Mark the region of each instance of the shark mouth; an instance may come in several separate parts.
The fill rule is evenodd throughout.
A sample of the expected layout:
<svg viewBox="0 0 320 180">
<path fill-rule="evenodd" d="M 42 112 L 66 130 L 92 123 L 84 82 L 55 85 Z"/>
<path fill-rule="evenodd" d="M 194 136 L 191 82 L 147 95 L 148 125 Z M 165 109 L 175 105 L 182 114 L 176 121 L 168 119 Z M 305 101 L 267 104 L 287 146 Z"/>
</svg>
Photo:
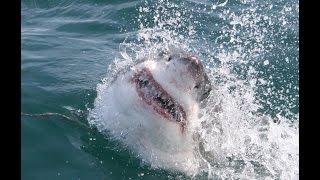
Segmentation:
<svg viewBox="0 0 320 180">
<path fill-rule="evenodd" d="M 151 73 L 149 69 L 143 68 L 135 73 L 133 76 L 132 81 L 135 84 L 137 93 L 142 100 L 160 115 L 166 119 L 178 123 L 180 126 L 182 133 L 184 132 L 186 124 L 186 114 L 182 106 L 171 96 L 170 96 L 168 92 L 164 90 L 160 84 L 156 82 Z"/>
</svg>

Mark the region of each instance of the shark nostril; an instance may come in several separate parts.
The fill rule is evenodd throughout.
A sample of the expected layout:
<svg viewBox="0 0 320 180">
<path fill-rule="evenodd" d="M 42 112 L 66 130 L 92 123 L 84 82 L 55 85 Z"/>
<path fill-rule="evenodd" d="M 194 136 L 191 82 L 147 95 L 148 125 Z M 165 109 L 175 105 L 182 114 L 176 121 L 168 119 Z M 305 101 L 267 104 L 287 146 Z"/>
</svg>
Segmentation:
<svg viewBox="0 0 320 180">
<path fill-rule="evenodd" d="M 198 58 L 194 57 L 195 56 L 191 56 L 189 57 L 188 58 L 188 59 L 197 64 L 199 64 L 199 62 Z"/>
<path fill-rule="evenodd" d="M 199 59 L 194 56 L 187 56 L 189 57 L 185 57 L 181 59 L 185 61 L 184 62 L 191 65 L 192 66 L 197 68 L 201 66 L 201 63 Z"/>
</svg>

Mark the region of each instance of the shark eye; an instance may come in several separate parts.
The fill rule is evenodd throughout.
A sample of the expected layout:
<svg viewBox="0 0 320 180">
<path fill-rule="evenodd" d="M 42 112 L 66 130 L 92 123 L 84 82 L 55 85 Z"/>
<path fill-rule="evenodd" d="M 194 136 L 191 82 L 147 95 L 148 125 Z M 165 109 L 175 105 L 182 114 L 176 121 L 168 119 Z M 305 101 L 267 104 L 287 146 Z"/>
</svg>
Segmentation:
<svg viewBox="0 0 320 180">
<path fill-rule="evenodd" d="M 201 86 L 198 84 L 193 88 L 197 89 Z"/>
<path fill-rule="evenodd" d="M 171 61 L 172 60 L 172 56 L 170 56 L 167 61 Z"/>
</svg>

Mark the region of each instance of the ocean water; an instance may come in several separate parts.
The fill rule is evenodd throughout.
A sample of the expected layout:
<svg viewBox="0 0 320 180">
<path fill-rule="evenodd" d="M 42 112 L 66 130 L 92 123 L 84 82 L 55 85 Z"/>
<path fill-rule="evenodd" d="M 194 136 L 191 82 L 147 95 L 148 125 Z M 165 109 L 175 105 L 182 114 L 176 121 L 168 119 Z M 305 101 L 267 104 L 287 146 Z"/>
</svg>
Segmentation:
<svg viewBox="0 0 320 180">
<path fill-rule="evenodd" d="M 21 74 L 22 84 L 21 125 L 22 179 L 215 179 L 298 179 L 299 171 L 299 133 L 299 68 L 299 0 L 225 0 L 187 0 L 183 1 L 151 0 L 147 1 L 61 0 L 21 0 Z M 143 162 L 127 147 L 88 125 L 88 113 L 94 108 L 94 101 L 97 95 L 97 85 L 107 85 L 113 74 L 124 68 L 129 67 L 141 57 L 156 54 L 173 46 L 177 46 L 183 49 L 197 54 L 203 62 L 215 88 L 215 92 L 210 95 L 208 105 L 201 111 L 204 115 L 200 120 L 204 126 L 199 130 L 206 150 L 214 151 L 215 159 L 193 176 L 167 169 L 156 169 Z M 216 114 L 212 111 L 219 102 L 222 107 L 222 113 Z"/>
</svg>

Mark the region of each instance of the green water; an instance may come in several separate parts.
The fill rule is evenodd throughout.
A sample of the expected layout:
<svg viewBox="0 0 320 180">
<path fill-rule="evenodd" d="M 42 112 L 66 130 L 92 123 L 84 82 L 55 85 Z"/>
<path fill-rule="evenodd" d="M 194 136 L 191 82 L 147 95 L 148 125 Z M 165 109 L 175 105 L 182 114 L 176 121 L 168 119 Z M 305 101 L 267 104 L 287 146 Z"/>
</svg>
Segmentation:
<svg viewBox="0 0 320 180">
<path fill-rule="evenodd" d="M 97 0 L 93 1 L 79 0 L 56 1 L 22 0 L 21 35 L 21 45 L 22 113 L 36 114 L 49 112 L 63 114 L 71 119 L 67 119 L 59 115 L 37 116 L 21 115 L 22 131 L 21 135 L 22 141 L 22 179 L 160 179 L 183 179 L 187 177 L 180 173 L 153 169 L 143 163 L 119 143 L 107 139 L 94 129 L 86 127 L 86 108 L 93 108 L 93 102 L 96 96 L 96 85 L 106 76 L 108 65 L 112 63 L 119 52 L 119 45 L 127 38 L 134 38 L 133 34 L 139 30 L 139 8 L 145 1 L 117 1 Z M 259 99 L 264 104 L 263 111 L 272 114 L 281 114 L 293 121 L 298 112 L 298 1 L 274 1 L 265 2 L 243 1 L 229 1 L 226 5 L 208 13 L 204 3 L 213 4 L 219 1 L 201 1 L 203 4 L 190 1 L 183 4 L 185 9 L 199 8 L 203 9 L 203 13 L 195 11 L 194 17 L 196 29 L 195 37 L 205 37 L 212 40 L 210 44 L 205 46 L 215 49 L 230 51 L 241 46 L 252 51 L 257 44 L 268 44 L 263 46 L 263 55 L 258 56 L 247 63 L 254 66 L 259 71 L 258 76 L 270 80 L 273 84 L 262 85 L 257 91 L 261 92 Z M 245 45 L 241 44 L 234 46 L 221 30 L 230 28 L 228 19 L 221 18 L 226 10 L 233 12 L 240 17 L 248 7 L 256 9 L 255 13 L 271 17 L 271 24 L 266 21 L 257 21 L 255 30 L 258 34 L 259 27 L 264 27 L 268 31 L 263 33 L 269 41 L 258 42 L 254 40 Z M 250 26 L 239 28 L 239 37 L 248 37 L 251 31 Z M 153 13 L 143 16 L 149 26 L 153 26 Z M 272 92 L 267 102 L 265 93 L 269 87 Z M 264 65 L 265 58 L 269 60 L 268 66 Z M 223 37 L 218 39 L 218 43 L 212 43 L 218 37 Z M 245 69 L 242 65 L 237 71 Z M 240 78 L 247 78 L 240 73 Z M 244 57 L 256 55 L 252 53 Z M 284 17 L 285 22 L 279 17 Z"/>
</svg>

